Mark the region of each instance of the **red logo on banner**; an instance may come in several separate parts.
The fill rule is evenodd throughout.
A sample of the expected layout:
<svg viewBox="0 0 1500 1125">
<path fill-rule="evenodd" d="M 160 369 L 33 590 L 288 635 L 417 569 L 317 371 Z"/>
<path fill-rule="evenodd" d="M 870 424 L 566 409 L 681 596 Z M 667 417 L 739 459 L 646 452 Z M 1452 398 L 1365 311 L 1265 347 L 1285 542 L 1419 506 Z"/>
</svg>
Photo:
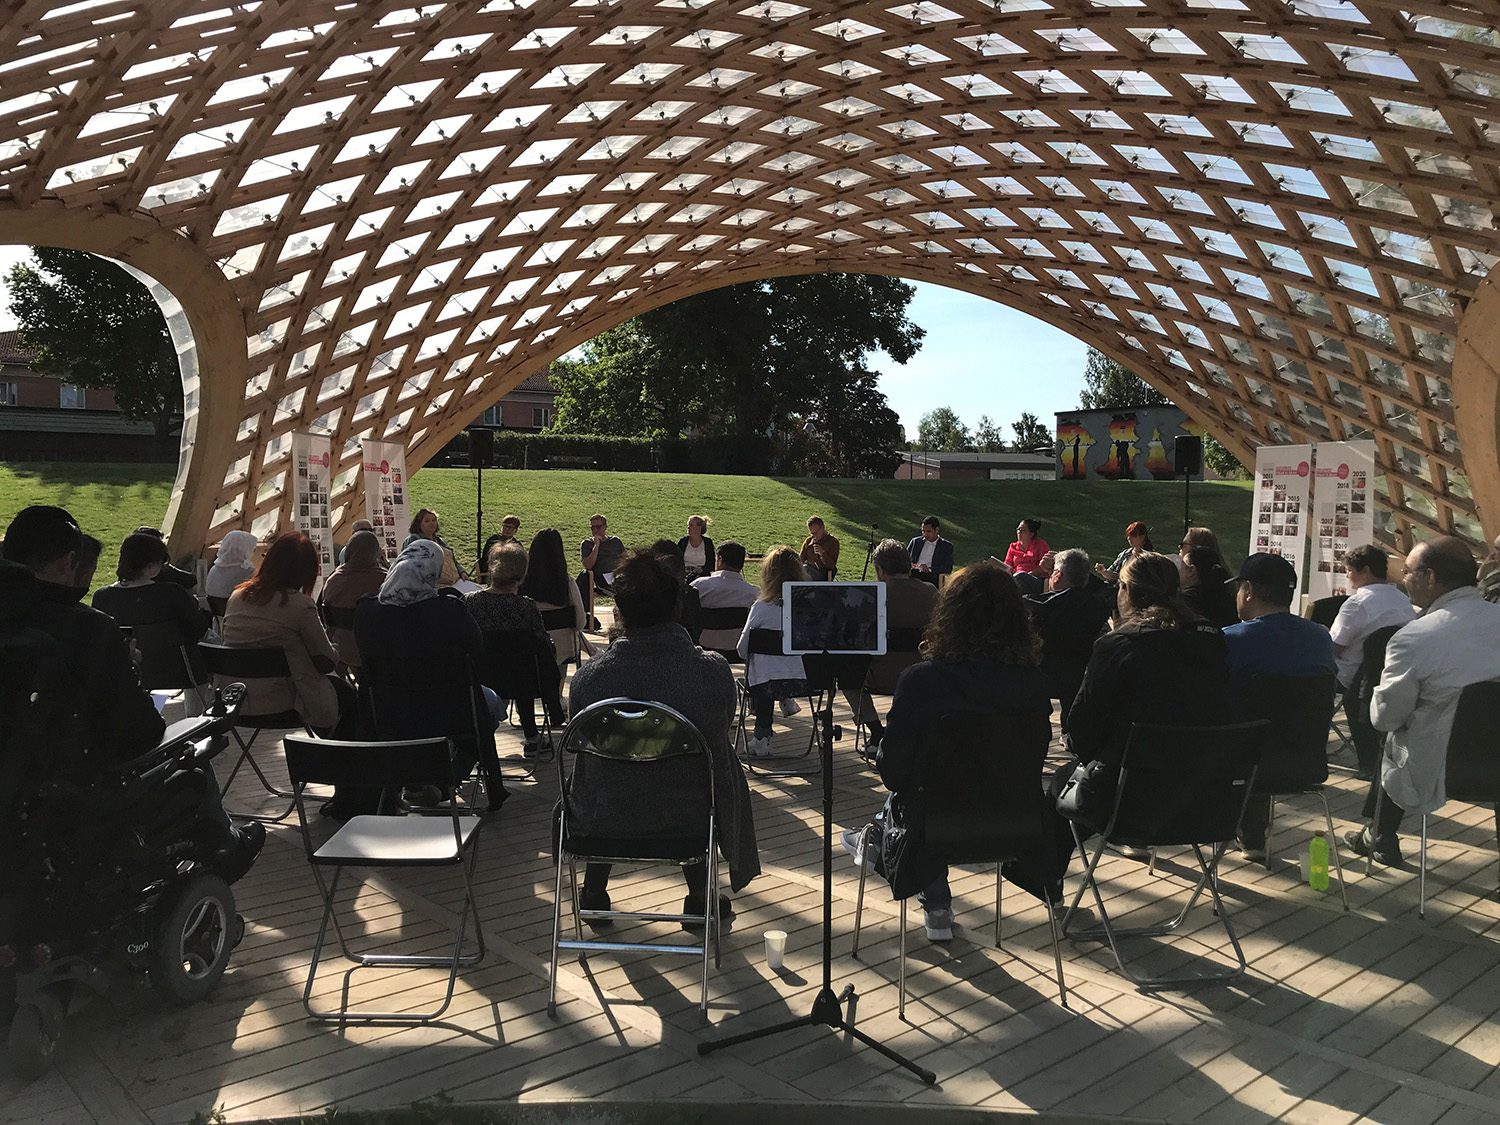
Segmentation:
<svg viewBox="0 0 1500 1125">
<path fill-rule="evenodd" d="M 1301 477 L 1308 477 L 1310 470 L 1310 466 L 1308 462 L 1304 461 L 1299 463 L 1297 470 L 1297 474 Z"/>
<path fill-rule="evenodd" d="M 389 473 L 390 470 L 389 461 L 382 460 L 380 468 L 381 472 L 384 475 Z"/>
<path fill-rule="evenodd" d="M 322 467 L 327 468 L 330 463 L 330 454 L 325 452 L 317 460 Z"/>
<path fill-rule="evenodd" d="M 1340 480 L 1347 479 L 1350 473 L 1350 469 L 1347 463 L 1341 463 L 1338 468 L 1337 475 Z"/>
</svg>

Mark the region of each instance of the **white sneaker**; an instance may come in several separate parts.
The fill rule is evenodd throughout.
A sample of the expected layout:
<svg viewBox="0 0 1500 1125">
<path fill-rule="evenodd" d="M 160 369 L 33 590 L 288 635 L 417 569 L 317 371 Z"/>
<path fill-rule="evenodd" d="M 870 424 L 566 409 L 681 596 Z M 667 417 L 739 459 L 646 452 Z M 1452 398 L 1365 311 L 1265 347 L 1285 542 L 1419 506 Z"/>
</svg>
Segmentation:
<svg viewBox="0 0 1500 1125">
<path fill-rule="evenodd" d="M 933 909 L 924 909 L 924 920 L 927 939 L 934 942 L 943 942 L 953 940 L 953 915 L 951 909 L 941 908 Z"/>
<path fill-rule="evenodd" d="M 753 738 L 749 744 L 749 752 L 751 757 L 758 758 L 772 758 L 772 740 L 771 736 Z"/>
<path fill-rule="evenodd" d="M 859 838 L 863 828 L 844 830 L 841 835 L 841 843 L 843 847 L 856 864 L 860 864 L 859 849 Z M 872 832 L 866 837 L 866 846 L 862 864 L 867 871 L 874 871 L 876 866 L 875 845 L 874 833 Z"/>
<path fill-rule="evenodd" d="M 792 717 L 801 712 L 801 707 L 797 700 L 789 697 L 780 701 L 780 708 L 781 712 L 784 717 Z"/>
</svg>

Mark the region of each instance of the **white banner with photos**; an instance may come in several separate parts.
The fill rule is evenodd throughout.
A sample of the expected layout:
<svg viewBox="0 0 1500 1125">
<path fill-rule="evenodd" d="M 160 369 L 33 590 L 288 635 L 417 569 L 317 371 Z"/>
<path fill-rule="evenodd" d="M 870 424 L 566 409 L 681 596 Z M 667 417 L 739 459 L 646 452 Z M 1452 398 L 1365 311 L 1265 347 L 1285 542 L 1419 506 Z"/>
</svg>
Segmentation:
<svg viewBox="0 0 1500 1125">
<path fill-rule="evenodd" d="M 334 558 L 329 500 L 331 479 L 331 442 L 328 436 L 295 431 L 291 435 L 291 458 L 294 474 L 292 525 L 294 529 L 308 536 L 317 549 L 321 566 L 321 577 L 327 579 L 337 562 Z"/>
<path fill-rule="evenodd" d="M 367 516 L 381 542 L 382 550 L 388 562 L 399 554 L 400 546 L 409 533 L 410 517 L 403 446 L 398 443 L 364 440 L 362 444 L 362 466 L 364 478 Z"/>
<path fill-rule="evenodd" d="M 1269 553 L 1282 556 L 1294 566 L 1297 576 L 1297 589 L 1301 591 L 1304 574 L 1305 541 L 1308 523 L 1310 492 L 1312 481 L 1312 445 L 1265 445 L 1257 449 L 1252 528 L 1249 547 L 1249 553 Z"/>
<path fill-rule="evenodd" d="M 1374 514 L 1375 444 L 1373 439 L 1347 442 L 1322 442 L 1317 444 L 1312 532 L 1314 543 L 1308 593 L 1312 600 L 1350 593 L 1344 561 L 1348 549 L 1374 542 Z"/>
</svg>

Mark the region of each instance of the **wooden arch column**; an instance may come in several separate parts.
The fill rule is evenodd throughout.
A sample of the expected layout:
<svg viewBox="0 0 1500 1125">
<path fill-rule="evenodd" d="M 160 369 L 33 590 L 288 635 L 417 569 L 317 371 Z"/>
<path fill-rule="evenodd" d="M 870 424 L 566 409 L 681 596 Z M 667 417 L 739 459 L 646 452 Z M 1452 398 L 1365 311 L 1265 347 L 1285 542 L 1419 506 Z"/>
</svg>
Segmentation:
<svg viewBox="0 0 1500 1125">
<path fill-rule="evenodd" d="M 1465 458 L 1465 465 L 1477 515 L 1490 542 L 1500 535 L 1500 282 L 1492 272 L 1476 289 L 1459 321 L 1451 379 L 1456 432 Z"/>
</svg>

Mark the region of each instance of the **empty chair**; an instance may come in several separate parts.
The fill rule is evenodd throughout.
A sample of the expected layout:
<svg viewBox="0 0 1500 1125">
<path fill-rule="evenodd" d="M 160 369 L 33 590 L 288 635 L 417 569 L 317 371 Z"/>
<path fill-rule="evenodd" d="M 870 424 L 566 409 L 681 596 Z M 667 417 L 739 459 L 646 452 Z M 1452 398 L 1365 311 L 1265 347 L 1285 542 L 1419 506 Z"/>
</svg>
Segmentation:
<svg viewBox="0 0 1500 1125">
<path fill-rule="evenodd" d="M 304 849 L 324 905 L 303 994 L 303 1006 L 312 1018 L 332 1022 L 426 1023 L 441 1016 L 450 1005 L 459 969 L 478 963 L 484 957 L 484 942 L 472 883 L 482 819 L 461 814 L 457 802 L 450 799 L 440 815 L 389 816 L 355 815 L 325 842 L 316 847 L 309 832 L 304 796 L 307 784 L 407 787 L 435 786 L 454 793 L 463 767 L 455 762 L 451 741 L 441 738 L 388 742 L 346 742 L 289 736 L 284 743 Z M 441 955 L 356 952 L 350 947 L 336 909 L 336 898 L 345 869 L 414 868 L 459 866 L 465 892 L 451 951 Z M 347 982 L 338 1008 L 321 1010 L 313 1005 L 312 995 L 330 921 L 344 958 L 360 967 L 435 967 L 448 969 L 446 992 L 440 1006 L 425 1012 L 349 1008 Z M 474 949 L 466 951 L 465 944 L 471 915 L 474 928 Z"/>
<path fill-rule="evenodd" d="M 563 734 L 557 757 L 560 792 L 553 937 L 548 1011 L 555 1016 L 559 954 L 562 950 L 661 953 L 696 956 L 702 959 L 700 1014 L 707 1019 L 709 950 L 718 966 L 720 937 L 717 830 L 713 761 L 708 744 L 694 725 L 680 713 L 662 704 L 626 699 L 607 699 L 586 707 L 571 719 Z M 702 914 L 583 909 L 580 904 L 577 862 L 609 864 L 702 865 L 707 875 Z M 639 808 L 630 807 L 634 793 L 651 791 L 624 786 L 610 790 L 608 825 L 595 822 L 580 813 L 579 802 L 598 807 L 581 788 L 598 783 L 586 780 L 578 787 L 578 755 L 592 756 L 619 766 L 649 770 L 671 763 L 700 777 L 704 801 L 699 809 L 675 809 L 677 822 L 693 827 L 663 835 L 651 826 L 660 823 L 661 812 L 644 801 Z M 697 944 L 665 944 L 583 938 L 582 923 L 588 919 L 624 919 L 702 924 L 704 934 Z M 575 939 L 562 938 L 564 871 L 567 875 Z"/>
<path fill-rule="evenodd" d="M 246 681 L 285 680 L 288 693 L 292 691 L 292 672 L 282 648 L 244 648 L 199 642 L 198 649 L 210 674 L 223 682 Z M 241 750 L 220 791 L 226 795 L 241 767 L 248 763 L 267 794 L 292 800 L 294 794 L 273 784 L 251 751 L 262 730 L 308 729 L 297 710 L 253 711 L 254 697 L 247 697 L 245 704 L 236 715 L 230 732 Z M 293 810 L 294 804 L 290 804 L 276 817 L 254 817 L 276 821 L 284 820 Z M 242 733 L 245 729 L 250 732 L 248 740 Z"/>
<path fill-rule="evenodd" d="M 1051 853 L 1056 820 L 1040 781 L 1051 734 L 1050 716 L 1033 712 L 1016 714 L 999 711 L 967 710 L 945 713 L 931 729 L 917 761 L 915 784 L 924 810 L 925 855 L 935 863 L 950 866 L 996 864 L 995 943 L 1001 942 L 1002 882 L 999 866 L 1028 854 Z M 852 953 L 858 958 L 867 867 L 862 859 L 870 830 L 869 824 L 862 831 L 856 857 L 860 871 Z M 900 898 L 899 1014 L 904 1018 L 906 991 L 907 897 Z M 1060 1000 L 1067 1007 L 1056 915 L 1048 909 Z"/>
<path fill-rule="evenodd" d="M 1107 941 L 1122 973 L 1144 990 L 1232 979 L 1244 972 L 1246 961 L 1219 891 L 1217 867 L 1227 843 L 1233 840 L 1252 786 L 1267 724 L 1262 720 L 1250 723 L 1197 727 L 1133 724 L 1121 762 L 1110 815 L 1090 855 L 1077 822 L 1072 825 L 1076 843 L 1085 860 L 1084 883 L 1077 891 L 1063 922 L 1064 934 L 1075 941 Z M 1168 923 L 1118 928 L 1111 921 L 1098 885 L 1097 869 L 1107 843 L 1142 848 L 1190 846 L 1202 873 L 1179 914 Z M 1168 935 L 1179 927 L 1206 886 L 1215 912 L 1233 948 L 1238 965 L 1223 971 L 1146 977 L 1133 970 L 1121 954 L 1118 942 L 1121 937 Z M 1101 925 L 1073 931 L 1069 929 L 1085 889 L 1092 891 Z"/>
</svg>

